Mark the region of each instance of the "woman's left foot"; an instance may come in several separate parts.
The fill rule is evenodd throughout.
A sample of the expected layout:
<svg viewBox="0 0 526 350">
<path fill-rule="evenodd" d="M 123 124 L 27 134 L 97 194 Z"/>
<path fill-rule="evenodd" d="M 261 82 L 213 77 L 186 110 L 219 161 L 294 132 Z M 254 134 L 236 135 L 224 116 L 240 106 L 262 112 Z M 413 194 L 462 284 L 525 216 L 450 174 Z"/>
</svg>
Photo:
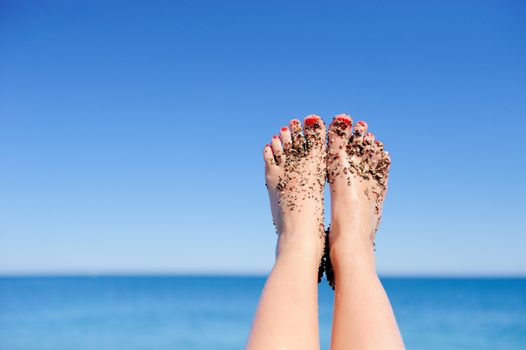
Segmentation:
<svg viewBox="0 0 526 350">
<path fill-rule="evenodd" d="M 279 135 L 273 137 L 271 143 L 264 148 L 265 172 L 266 183 L 269 194 L 273 219 L 278 234 L 277 257 L 283 251 L 290 248 L 295 251 L 308 249 L 308 254 L 312 253 L 319 263 L 323 253 L 324 235 L 324 218 L 323 195 L 326 178 L 326 132 L 324 124 L 320 117 L 312 115 L 305 118 L 303 130 L 300 120 L 292 120 L 289 125 L 282 128 Z"/>
</svg>

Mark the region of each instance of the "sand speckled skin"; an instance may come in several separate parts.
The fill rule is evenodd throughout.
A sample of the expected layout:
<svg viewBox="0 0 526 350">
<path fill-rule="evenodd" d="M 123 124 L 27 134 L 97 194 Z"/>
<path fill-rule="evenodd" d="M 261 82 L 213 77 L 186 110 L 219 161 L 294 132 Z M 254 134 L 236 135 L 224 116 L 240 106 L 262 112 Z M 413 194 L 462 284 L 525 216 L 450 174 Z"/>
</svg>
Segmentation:
<svg viewBox="0 0 526 350">
<path fill-rule="evenodd" d="M 383 144 L 375 139 L 373 133 L 367 133 L 368 124 L 360 120 L 352 130 L 352 119 L 347 115 L 339 115 L 333 120 L 328 132 L 329 138 L 327 154 L 327 176 L 331 189 L 331 197 L 341 196 L 358 197 L 357 201 L 368 203 L 374 206 L 370 213 L 373 221 L 371 227 L 370 238 L 373 248 L 375 235 L 381 219 L 383 204 L 387 190 L 388 175 L 391 162 L 389 155 L 384 149 Z M 327 235 L 323 267 L 330 285 L 334 288 L 335 282 L 330 259 L 330 230 L 327 230 Z M 351 205 L 348 209 L 350 216 L 353 209 Z M 359 192 L 364 193 L 359 196 Z"/>
<path fill-rule="evenodd" d="M 286 218 L 294 215 L 303 216 L 307 219 L 314 219 L 320 241 L 323 246 L 325 240 L 324 209 L 324 201 L 323 194 L 326 181 L 326 133 L 322 120 L 317 116 L 310 116 L 305 119 L 305 125 L 303 130 L 300 122 L 296 120 L 290 121 L 290 134 L 286 131 L 281 133 L 280 143 L 274 138 L 271 147 L 273 157 L 267 161 L 266 182 L 270 198 L 274 224 L 279 235 L 282 231 Z M 320 280 L 323 273 L 323 266 L 320 265 L 319 276 Z"/>
<path fill-rule="evenodd" d="M 298 120 L 291 120 L 289 127 L 283 127 L 280 136 L 274 136 L 271 144 L 265 147 L 266 173 L 266 183 L 269 193 L 274 224 L 279 235 L 282 231 L 286 220 L 292 216 L 306 220 L 314 219 L 318 234 L 323 247 L 319 272 L 319 279 L 325 270 L 330 285 L 334 288 L 335 281 L 331 263 L 329 246 L 330 240 L 329 230 L 325 231 L 324 218 L 324 187 L 327 180 L 330 184 L 332 197 L 345 196 L 348 192 L 359 191 L 360 203 L 370 203 L 373 208 L 370 212 L 373 221 L 370 236 L 372 246 L 381 217 L 383 203 L 387 189 L 388 174 L 391 161 L 381 142 L 375 140 L 374 135 L 367 132 L 368 124 L 360 120 L 353 128 L 351 116 L 341 115 L 335 117 L 328 130 L 328 143 L 323 122 L 318 116 L 313 115 L 306 118 L 304 128 Z M 350 205 L 344 208 L 351 216 L 354 208 Z"/>
</svg>

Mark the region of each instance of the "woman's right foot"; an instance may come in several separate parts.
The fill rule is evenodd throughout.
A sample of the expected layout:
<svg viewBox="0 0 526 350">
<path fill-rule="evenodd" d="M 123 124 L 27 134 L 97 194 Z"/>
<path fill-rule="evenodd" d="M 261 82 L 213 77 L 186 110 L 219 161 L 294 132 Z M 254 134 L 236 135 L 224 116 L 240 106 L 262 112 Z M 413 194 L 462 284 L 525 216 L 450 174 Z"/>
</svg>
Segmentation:
<svg viewBox="0 0 526 350">
<path fill-rule="evenodd" d="M 277 256 L 284 250 L 291 250 L 304 255 L 312 255 L 313 259 L 319 263 L 323 254 L 324 234 L 323 194 L 326 176 L 326 131 L 322 119 L 314 114 L 305 118 L 303 132 L 300 120 L 292 120 L 287 127 L 282 128 L 280 134 L 273 137 L 270 145 L 266 145 L 264 151 L 266 185 L 268 189 L 273 219 L 278 235 Z"/>
<path fill-rule="evenodd" d="M 358 122 L 352 131 L 352 120 L 349 115 L 342 114 L 335 117 L 329 128 L 329 133 L 327 164 L 328 179 L 331 192 L 331 228 L 329 236 L 330 258 L 334 264 L 335 259 L 351 258 L 356 253 L 363 255 L 372 255 L 374 248 L 374 239 L 381 217 L 383 203 L 387 189 L 387 182 L 390 163 L 390 159 L 381 142 L 377 141 L 372 133 L 367 133 L 367 123 L 362 121 Z"/>
</svg>

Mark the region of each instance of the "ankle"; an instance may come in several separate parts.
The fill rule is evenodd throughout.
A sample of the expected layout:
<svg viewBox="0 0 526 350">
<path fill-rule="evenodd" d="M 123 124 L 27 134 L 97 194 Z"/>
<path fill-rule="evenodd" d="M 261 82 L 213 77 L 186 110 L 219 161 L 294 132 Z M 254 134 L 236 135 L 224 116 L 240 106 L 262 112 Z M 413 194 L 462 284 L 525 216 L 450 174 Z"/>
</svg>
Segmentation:
<svg viewBox="0 0 526 350">
<path fill-rule="evenodd" d="M 319 233 L 312 230 L 312 232 L 283 232 L 279 234 L 278 243 L 276 250 L 276 257 L 283 255 L 291 256 L 298 255 L 307 258 L 311 257 L 315 260 L 320 258 L 322 253 L 324 244 L 323 239 L 319 237 Z"/>
<path fill-rule="evenodd" d="M 336 274 L 340 271 L 344 271 L 356 269 L 363 269 L 375 271 L 375 264 L 374 243 L 365 235 L 339 235 L 332 239 L 331 238 L 330 249 L 330 256 L 332 264 Z"/>
<path fill-rule="evenodd" d="M 301 247 L 297 246 L 296 249 L 277 247 L 275 266 L 288 266 L 300 273 L 301 272 L 307 274 L 317 274 L 321 261 L 321 255 L 320 250 L 305 246 Z"/>
<path fill-rule="evenodd" d="M 356 212 L 349 214 L 348 212 L 340 215 L 334 212 L 331 216 L 331 229 L 336 231 L 341 232 L 347 235 L 350 234 L 354 235 L 358 234 L 363 235 L 369 238 L 370 240 L 374 240 L 374 231 L 373 226 L 374 222 L 374 218 L 367 214 Z"/>
</svg>

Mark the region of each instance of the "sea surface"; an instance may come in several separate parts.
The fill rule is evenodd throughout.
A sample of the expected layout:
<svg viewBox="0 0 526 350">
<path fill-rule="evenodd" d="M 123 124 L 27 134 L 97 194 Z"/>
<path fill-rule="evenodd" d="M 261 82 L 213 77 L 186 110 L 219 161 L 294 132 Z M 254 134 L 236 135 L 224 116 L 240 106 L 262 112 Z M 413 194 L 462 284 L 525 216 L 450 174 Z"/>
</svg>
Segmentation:
<svg viewBox="0 0 526 350">
<path fill-rule="evenodd" d="M 210 350 L 243 349 L 261 289 L 265 281 L 264 277 L 223 277 L 160 276 L 152 277 L 0 277 L 0 350 L 67 349 L 128 350 L 138 349 L 159 350 L 177 349 Z M 394 278 L 383 278 L 382 282 L 390 296 L 406 345 L 408 349 L 479 349 L 526 349 L 526 279 Z M 322 282 L 319 296 L 321 349 L 329 349 L 333 292 Z"/>
</svg>

